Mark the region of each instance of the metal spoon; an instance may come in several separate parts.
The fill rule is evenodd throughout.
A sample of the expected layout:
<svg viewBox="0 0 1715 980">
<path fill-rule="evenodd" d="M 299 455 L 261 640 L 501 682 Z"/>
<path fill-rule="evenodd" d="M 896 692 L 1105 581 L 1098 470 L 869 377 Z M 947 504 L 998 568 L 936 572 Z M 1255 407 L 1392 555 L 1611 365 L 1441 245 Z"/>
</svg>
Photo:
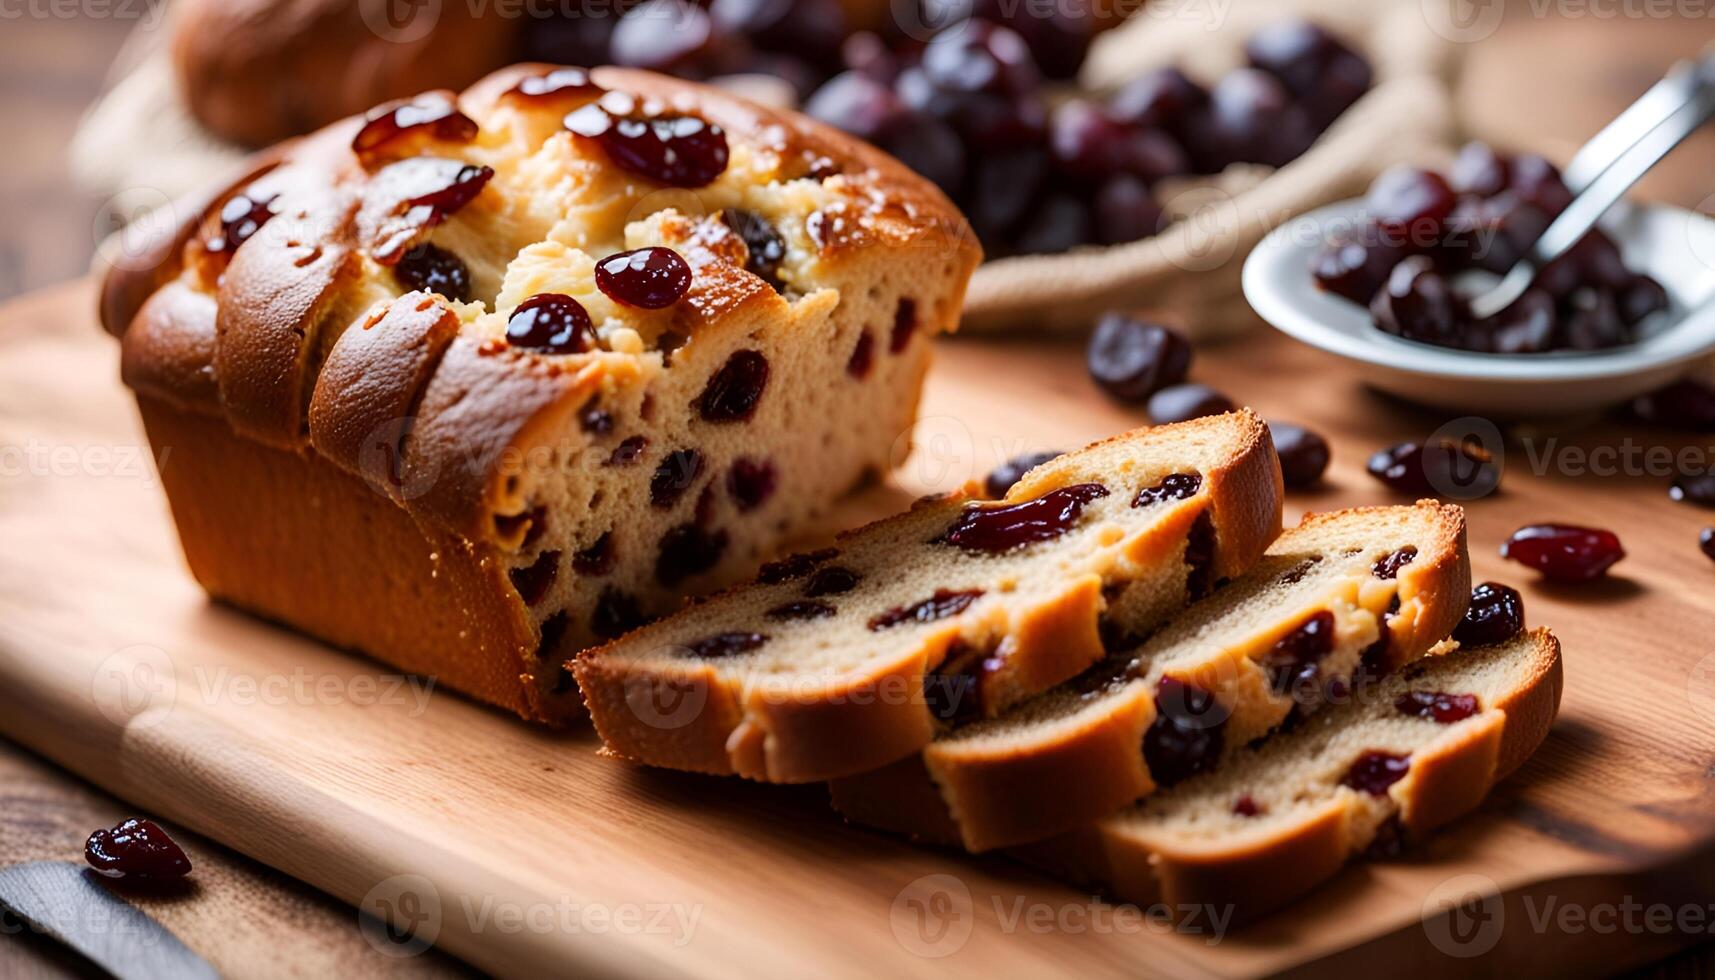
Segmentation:
<svg viewBox="0 0 1715 980">
<path fill-rule="evenodd" d="M 1615 202 L 1662 158 L 1715 113 L 1715 52 L 1680 64 L 1587 143 L 1568 166 L 1564 178 L 1577 196 L 1496 286 L 1470 299 L 1470 309 L 1479 319 L 1500 313 L 1524 294 L 1542 268 L 1573 247 Z"/>
</svg>

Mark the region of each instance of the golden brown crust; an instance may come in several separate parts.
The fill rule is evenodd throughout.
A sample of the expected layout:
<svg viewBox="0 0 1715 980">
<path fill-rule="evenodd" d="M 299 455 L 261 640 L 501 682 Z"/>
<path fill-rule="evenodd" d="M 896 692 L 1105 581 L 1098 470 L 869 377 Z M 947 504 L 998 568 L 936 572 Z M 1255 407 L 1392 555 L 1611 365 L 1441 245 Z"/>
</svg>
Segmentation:
<svg viewBox="0 0 1715 980">
<path fill-rule="evenodd" d="M 1109 893 L 1127 901 L 1163 902 L 1174 911 L 1213 905 L 1233 908 L 1235 921 L 1247 921 L 1278 908 L 1331 877 L 1370 842 L 1373 830 L 1357 830 L 1358 799 L 1348 792 L 1264 836 L 1253 835 L 1221 847 L 1175 850 L 1111 828 L 1086 828 L 1055 840 L 1016 850 L 1030 864 L 1081 882 L 1101 882 Z M 1475 808 L 1499 780 L 1525 759 L 1545 740 L 1557 710 L 1562 680 L 1559 642 L 1545 629 L 1528 633 L 1533 669 L 1479 718 L 1464 722 L 1459 729 L 1413 755 L 1411 773 L 1388 791 L 1408 837 L 1429 831 Z"/>
<path fill-rule="evenodd" d="M 618 643 L 585 651 L 571 665 L 590 704 L 592 719 L 611 752 L 643 763 L 780 782 L 820 781 L 873 770 L 922 748 L 936 731 L 931 711 L 921 694 L 925 675 L 941 663 L 958 631 L 953 621 L 944 629 L 925 631 L 917 648 L 858 677 L 845 676 L 812 686 L 797 685 L 786 696 L 771 695 L 764 687 L 746 694 L 746 678 L 693 667 L 698 682 L 725 685 L 718 702 L 744 705 L 746 716 L 731 727 L 687 726 L 665 732 L 629 711 L 611 710 L 625 701 L 616 690 L 654 684 L 672 685 L 673 669 L 638 668 L 614 655 Z M 1181 432 L 1199 433 L 1233 425 L 1238 433 L 1229 454 L 1204 469 L 1204 507 L 1215 509 L 1216 567 L 1237 570 L 1255 562 L 1280 529 L 1279 467 L 1264 423 L 1253 412 L 1187 422 Z M 1099 658 L 1103 650 L 1096 630 L 1101 583 L 1078 580 L 1037 607 L 1017 611 L 1027 629 L 1007 636 L 1008 658 L 1039 666 L 1006 674 L 1006 689 L 984 686 L 983 696 L 1015 695 L 993 705 L 994 711 L 1070 677 Z M 1147 536 L 1172 544 L 1141 549 L 1177 561 L 1201 507 L 1183 506 Z M 666 620 L 631 633 L 620 643 L 639 650 L 661 645 L 674 624 Z M 1014 487 L 1007 500 L 1024 499 L 1043 491 L 1055 476 L 1039 470 Z M 896 517 L 840 535 L 844 542 L 904 517 Z M 1140 437 L 1134 432 L 1097 443 L 1089 452 Z M 1241 498 L 1242 493 L 1263 493 L 1263 499 Z"/>
<path fill-rule="evenodd" d="M 138 402 L 152 444 L 163 459 L 161 472 L 187 561 L 200 584 L 214 597 L 305 630 L 336 645 L 382 655 L 400 669 L 434 676 L 439 682 L 537 721 L 560 724 L 577 716 L 576 698 L 545 701 L 520 676 L 539 639 L 536 628 L 504 585 L 501 567 L 452 535 L 425 527 L 360 481 L 316 459 L 262 445 L 232 432 L 220 419 L 174 407 L 145 394 Z"/>
<path fill-rule="evenodd" d="M 342 334 L 324 361 L 309 411 L 310 438 L 323 458 L 365 481 L 378 492 L 400 499 L 404 476 L 402 455 L 409 425 L 429 379 L 458 332 L 459 319 L 439 296 L 416 292 L 400 299 Z"/>
</svg>

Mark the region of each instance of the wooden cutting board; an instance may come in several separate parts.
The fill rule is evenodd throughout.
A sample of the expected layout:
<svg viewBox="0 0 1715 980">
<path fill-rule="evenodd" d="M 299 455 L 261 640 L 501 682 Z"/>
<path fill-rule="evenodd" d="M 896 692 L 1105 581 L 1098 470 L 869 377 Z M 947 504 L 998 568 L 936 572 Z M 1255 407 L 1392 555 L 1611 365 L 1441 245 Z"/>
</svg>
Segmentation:
<svg viewBox="0 0 1715 980">
<path fill-rule="evenodd" d="M 1176 934 L 1002 860 L 925 849 L 841 823 L 818 787 L 773 787 L 635 768 L 599 757 L 589 730 L 552 735 L 206 600 L 186 573 L 129 399 L 116 380 L 116 345 L 93 325 L 91 288 L 80 282 L 0 306 L 0 731 L 154 814 L 167 816 L 364 909 L 397 910 L 453 953 L 492 973 L 762 975 L 999 975 L 1096 972 L 1135 975 L 1246 975 L 1335 966 L 1413 973 L 1471 968 L 1595 974 L 1647 961 L 1703 937 L 1675 931 L 1580 928 L 1563 910 L 1612 902 L 1706 902 L 1715 891 L 1715 603 L 1715 570 L 1695 545 L 1706 516 L 1666 498 L 1666 477 L 1568 476 L 1576 451 L 1698 447 L 1715 464 L 1715 436 L 1700 441 L 1603 426 L 1537 435 L 1510 448 L 1502 491 L 1470 505 L 1475 574 L 1521 585 L 1532 622 L 1555 626 L 1567 650 L 1567 686 L 1560 720 L 1542 750 L 1478 812 L 1405 859 L 1355 867 L 1281 915 L 1230 934 Z M 1073 344 L 986 340 L 944 342 L 930 380 L 916 455 L 847 518 L 898 507 L 912 495 L 984 472 L 996 459 L 1031 449 L 1074 447 L 1143 421 L 1094 393 Z M 1290 499 L 1288 520 L 1307 510 L 1390 500 L 1361 470 L 1372 448 L 1428 433 L 1442 421 L 1370 395 L 1349 368 L 1259 328 L 1246 341 L 1203 352 L 1194 373 L 1270 416 L 1305 423 L 1329 435 L 1337 453 L 1326 488 Z M 1631 552 L 1610 579 L 1584 588 L 1550 588 L 1496 557 L 1497 544 L 1520 523 L 1558 518 L 1613 527 Z M 1471 914 L 1444 910 L 1473 891 L 1496 896 Z"/>
</svg>

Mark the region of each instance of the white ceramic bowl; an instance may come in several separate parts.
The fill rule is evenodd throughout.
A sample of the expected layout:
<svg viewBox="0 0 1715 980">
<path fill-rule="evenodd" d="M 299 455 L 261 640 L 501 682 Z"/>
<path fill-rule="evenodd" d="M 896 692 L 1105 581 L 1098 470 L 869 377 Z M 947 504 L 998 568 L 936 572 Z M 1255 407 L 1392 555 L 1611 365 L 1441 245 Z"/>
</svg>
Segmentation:
<svg viewBox="0 0 1715 980">
<path fill-rule="evenodd" d="M 1669 292 L 1670 308 L 1645 322 L 1643 339 L 1635 344 L 1606 351 L 1503 355 L 1450 350 L 1401 339 L 1376 329 L 1366 308 L 1317 289 L 1309 273 L 1311 259 L 1332 231 L 1353 227 L 1362 212 L 1362 201 L 1352 200 L 1322 208 L 1286 222 L 1267 236 L 1247 258 L 1243 271 L 1243 291 L 1254 310 L 1274 327 L 1308 344 L 1363 365 L 1367 383 L 1420 404 L 1504 419 L 1564 416 L 1608 407 L 1675 380 L 1697 359 L 1715 349 L 1715 221 L 1693 211 L 1664 206 L 1618 205 L 1600 223 L 1618 244 L 1629 267 L 1657 278 Z"/>
</svg>

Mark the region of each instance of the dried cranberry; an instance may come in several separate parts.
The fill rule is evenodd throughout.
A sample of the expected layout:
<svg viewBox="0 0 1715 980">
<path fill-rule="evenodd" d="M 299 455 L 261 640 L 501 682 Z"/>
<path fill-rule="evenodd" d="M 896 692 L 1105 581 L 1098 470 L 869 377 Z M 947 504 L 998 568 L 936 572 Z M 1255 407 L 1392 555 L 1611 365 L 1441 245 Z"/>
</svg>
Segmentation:
<svg viewBox="0 0 1715 980">
<path fill-rule="evenodd" d="M 613 587 L 606 587 L 600 594 L 592 614 L 590 629 L 593 634 L 604 639 L 616 638 L 641 626 L 647 621 L 636 599 L 628 593 Z"/>
<path fill-rule="evenodd" d="M 961 590 L 937 589 L 930 597 L 909 606 L 894 607 L 868 619 L 867 628 L 872 631 L 880 631 L 908 623 L 921 624 L 941 620 L 961 613 L 984 594 L 982 589 Z"/>
<path fill-rule="evenodd" d="M 1165 677 L 1159 682 L 1155 699 L 1156 715 L 1143 740 L 1143 753 L 1152 779 L 1159 787 L 1171 786 L 1196 773 L 1209 770 L 1218 760 L 1224 746 L 1224 731 L 1230 712 L 1211 692 L 1173 677 Z"/>
<path fill-rule="evenodd" d="M 611 531 L 604 533 L 588 547 L 575 553 L 572 562 L 574 571 L 582 575 L 591 576 L 605 575 L 614 567 L 615 557 Z"/>
<path fill-rule="evenodd" d="M 1115 312 L 1103 316 L 1097 323 L 1086 350 L 1086 366 L 1093 380 L 1112 397 L 1125 402 L 1142 402 L 1161 389 L 1182 383 L 1188 372 L 1192 357 L 1191 345 L 1183 336 L 1170 328 Z"/>
<path fill-rule="evenodd" d="M 721 176 L 728 164 L 728 145 L 723 129 L 694 116 L 660 116 L 645 118 L 633 116 L 636 100 L 611 92 L 600 101 L 583 106 L 566 117 L 564 126 L 576 135 L 596 141 L 615 164 L 625 170 L 669 186 L 695 188 L 708 185 Z"/>
<path fill-rule="evenodd" d="M 470 274 L 465 264 L 454 254 L 430 243 L 422 243 L 408 250 L 393 267 L 393 275 L 406 290 L 421 290 L 439 294 L 457 302 L 468 302 L 472 298 Z"/>
<path fill-rule="evenodd" d="M 996 553 L 1009 551 L 1062 536 L 1071 530 L 1089 503 L 1108 495 L 1109 491 L 1099 484 L 1085 483 L 1057 489 L 1035 499 L 1003 507 L 968 507 L 935 542 L 978 553 Z"/>
<path fill-rule="evenodd" d="M 693 524 L 682 524 L 670 529 L 662 536 L 655 568 L 656 579 L 663 585 L 675 586 L 686 579 L 709 570 L 719 562 L 729 544 L 729 538 L 725 531 L 709 532 Z"/>
<path fill-rule="evenodd" d="M 1430 256 L 1408 257 L 1393 267 L 1381 289 L 1370 300 L 1370 310 L 1377 327 L 1387 333 L 1406 339 L 1446 347 L 1461 346 L 1461 327 L 1471 319 L 1465 303 L 1446 277 L 1436 270 Z"/>
<path fill-rule="evenodd" d="M 765 614 L 768 618 L 783 621 L 794 621 L 818 619 L 830 617 L 836 614 L 836 608 L 829 604 L 812 600 L 804 600 L 785 603 L 769 609 Z"/>
<path fill-rule="evenodd" d="M 1408 716 L 1430 719 L 1439 724 L 1452 724 L 1475 715 L 1480 709 L 1477 696 L 1467 694 L 1457 695 L 1439 692 L 1409 691 L 1397 697 L 1394 703 L 1396 710 Z"/>
<path fill-rule="evenodd" d="M 495 175 L 491 167 L 442 158 L 418 157 L 390 166 L 386 172 L 387 178 L 399 192 L 399 212 L 411 218 L 418 227 L 426 228 L 438 225 L 475 199 Z"/>
<path fill-rule="evenodd" d="M 1416 442 L 1405 442 L 1378 451 L 1371 456 L 1367 464 L 1368 473 L 1397 492 L 1417 497 L 1436 495 L 1451 496 L 1467 499 L 1483 496 L 1499 486 L 1500 472 L 1492 457 L 1477 446 L 1451 440 L 1440 440 L 1426 447 Z"/>
<path fill-rule="evenodd" d="M 1320 481 L 1330 462 L 1331 452 L 1328 443 L 1319 435 L 1301 426 L 1289 423 L 1269 422 L 1270 432 L 1281 467 L 1285 485 L 1290 488 L 1302 488 L 1312 486 Z"/>
<path fill-rule="evenodd" d="M 778 584 L 808 575 L 819 564 L 838 556 L 837 549 L 823 549 L 807 553 L 794 554 L 778 561 L 766 563 L 761 567 L 757 580 L 763 584 Z"/>
<path fill-rule="evenodd" d="M 1551 216 L 1556 216 L 1570 204 L 1573 196 L 1556 167 L 1545 158 L 1537 154 L 1521 154 L 1512 160 L 1509 167 L 1509 189 Z"/>
<path fill-rule="evenodd" d="M 683 449 L 670 452 L 664 456 L 652 476 L 650 483 L 650 501 L 652 506 L 658 509 L 670 509 L 689 489 L 701 473 L 704 463 L 702 454 L 695 449 Z"/>
<path fill-rule="evenodd" d="M 628 466 L 642 456 L 648 445 L 647 437 L 637 435 L 626 438 L 614 448 L 605 462 L 605 466 Z"/>
<path fill-rule="evenodd" d="M 726 483 L 728 491 L 741 512 L 750 512 L 765 503 L 773 494 L 777 485 L 777 473 L 772 463 L 740 457 L 733 462 L 728 472 Z"/>
<path fill-rule="evenodd" d="M 1640 420 L 1653 424 L 1696 431 L 1715 431 L 1715 388 L 1690 380 L 1682 380 L 1637 398 L 1632 404 L 1631 411 Z"/>
<path fill-rule="evenodd" d="M 1263 811 L 1252 795 L 1246 793 L 1236 798 L 1232 807 L 1232 812 L 1237 815 L 1249 818 L 1259 816 Z"/>
<path fill-rule="evenodd" d="M 944 31 L 933 37 L 923 51 L 921 65 L 926 81 L 942 92 L 980 92 L 1015 96 L 1033 95 L 1040 85 L 1041 79 L 1031 53 L 1020 35 L 1005 26 L 978 19 L 957 25 L 958 29 Z"/>
<path fill-rule="evenodd" d="M 1031 469 L 1059 457 L 1063 453 L 1056 451 L 1047 451 L 1024 454 L 1010 459 L 998 466 L 987 475 L 984 482 L 985 494 L 991 499 L 1001 499 Z"/>
<path fill-rule="evenodd" d="M 543 100 L 556 97 L 594 95 L 604 91 L 593 82 L 587 70 L 577 67 L 562 67 L 542 74 L 529 76 L 521 80 L 508 91 L 508 96 L 519 96 L 531 100 Z"/>
<path fill-rule="evenodd" d="M 1376 751 L 1367 751 L 1356 759 L 1341 780 L 1342 785 L 1376 797 L 1385 795 L 1388 787 L 1406 775 L 1410 768 L 1409 756 Z"/>
<path fill-rule="evenodd" d="M 1274 75 L 1255 69 L 1236 69 L 1225 74 L 1211 90 L 1208 117 L 1211 144 L 1221 165 L 1234 162 L 1260 163 L 1276 167 L 1283 166 L 1301 154 L 1315 138 L 1315 132 L 1303 107 L 1294 103 L 1290 94 Z"/>
<path fill-rule="evenodd" d="M 1314 91 L 1318 80 L 1334 57 L 1346 48 L 1321 26 L 1304 20 L 1292 18 L 1265 25 L 1251 34 L 1244 44 L 1244 53 L 1249 64 L 1275 75 L 1295 95 L 1303 96 Z"/>
<path fill-rule="evenodd" d="M 1643 274 L 1638 274 L 1632 278 L 1619 294 L 1618 299 L 1621 314 L 1628 325 L 1636 325 L 1649 316 L 1667 308 L 1670 302 L 1665 287 L 1654 278 Z"/>
<path fill-rule="evenodd" d="M 1216 538 L 1213 520 L 1206 508 L 1197 515 L 1187 535 L 1183 561 L 1187 569 L 1186 588 L 1187 597 L 1192 600 L 1200 599 L 1207 595 L 1215 584 L 1213 564 L 1216 546 Z"/>
<path fill-rule="evenodd" d="M 1104 181 L 1096 192 L 1094 203 L 1095 238 L 1100 244 L 1115 245 L 1140 240 L 1154 235 L 1163 228 L 1163 212 L 1146 181 L 1131 174 L 1119 174 Z"/>
<path fill-rule="evenodd" d="M 560 555 L 559 551 L 543 551 L 532 565 L 513 568 L 509 572 L 510 581 L 526 605 L 535 605 L 543 599 L 557 578 Z"/>
<path fill-rule="evenodd" d="M 1189 474 L 1170 474 L 1154 485 L 1141 489 L 1132 500 L 1131 506 L 1135 508 L 1147 506 L 1169 500 L 1179 500 L 1188 499 L 1198 492 L 1202 484 L 1201 474 Z"/>
<path fill-rule="evenodd" d="M 1131 126 L 1162 129 L 1182 136 L 1187 116 L 1208 104 L 1208 92 L 1176 67 L 1164 67 L 1151 70 L 1132 79 L 1121 88 L 1109 103 L 1108 110 L 1112 117 Z"/>
<path fill-rule="evenodd" d="M 351 148 L 367 166 L 389 145 L 409 135 L 420 133 L 438 141 L 467 143 L 475 139 L 479 130 L 476 122 L 461 112 L 453 101 L 439 93 L 426 93 L 411 100 L 383 105 L 372 111 L 353 139 Z"/>
<path fill-rule="evenodd" d="M 602 436 L 611 432 L 614 425 L 614 419 L 611 414 L 601 409 L 593 399 L 580 413 L 579 419 L 581 428 L 584 432 L 597 436 Z"/>
<path fill-rule="evenodd" d="M 686 648 L 696 657 L 712 659 L 724 658 L 752 651 L 759 648 L 767 642 L 769 638 L 766 634 L 751 632 L 723 632 L 687 643 Z"/>
<path fill-rule="evenodd" d="M 700 414 L 706 420 L 723 423 L 743 421 L 753 414 L 769 378 L 769 365 L 765 356 L 756 350 L 741 350 L 732 354 L 721 368 L 710 380 L 697 402 Z"/>
<path fill-rule="evenodd" d="M 923 694 L 926 706 L 939 721 L 955 726 L 978 718 L 982 715 L 980 677 L 982 661 L 967 665 L 965 670 L 949 672 L 932 672 L 924 676 Z"/>
<path fill-rule="evenodd" d="M 192 870 L 191 862 L 183 850 L 160 825 L 147 818 L 129 818 L 108 829 L 99 829 L 90 835 L 85 844 L 85 860 L 97 873 L 110 878 L 166 879 L 182 877 Z"/>
<path fill-rule="evenodd" d="M 1398 166 L 1385 171 L 1373 182 L 1365 199 L 1366 211 L 1384 235 L 1384 241 L 1420 251 L 1433 246 L 1441 235 L 1443 224 L 1454 207 L 1455 195 L 1444 179 L 1434 171 L 1406 166 Z"/>
<path fill-rule="evenodd" d="M 909 343 L 918 326 L 915 300 L 908 298 L 900 298 L 896 307 L 894 320 L 889 339 L 889 352 L 896 354 L 902 352 Z"/>
<path fill-rule="evenodd" d="M 1565 347 L 1575 350 L 1602 350 L 1630 343 L 1633 339 L 1612 292 L 1606 289 L 1580 288 L 1569 298 L 1563 331 Z"/>
<path fill-rule="evenodd" d="M 787 253 L 785 241 L 769 222 L 756 212 L 729 208 L 719 212 L 722 222 L 745 243 L 747 251 L 745 268 L 762 279 L 778 292 L 783 292 L 785 287 L 778 275 L 778 270 Z"/>
<path fill-rule="evenodd" d="M 1389 272 L 1404 256 L 1404 249 L 1379 241 L 1380 232 L 1372 228 L 1344 230 L 1333 235 L 1312 259 L 1311 268 L 1312 277 L 1318 287 L 1357 303 L 1368 306 L 1387 279 Z"/>
<path fill-rule="evenodd" d="M 1705 527 L 1699 532 L 1699 547 L 1705 556 L 1715 562 L 1715 528 Z"/>
<path fill-rule="evenodd" d="M 1396 578 L 1401 568 L 1414 560 L 1418 553 L 1418 549 L 1414 546 L 1406 545 L 1377 560 L 1372 567 L 1372 574 L 1377 578 L 1383 580 L 1392 580 Z"/>
<path fill-rule="evenodd" d="M 1156 424 L 1170 424 L 1230 412 L 1236 407 L 1227 396 L 1203 384 L 1187 383 L 1168 386 L 1157 391 L 1149 398 L 1146 410 L 1152 422 Z"/>
<path fill-rule="evenodd" d="M 596 336 L 588 313 L 578 301 L 567 295 L 556 293 L 542 293 L 530 297 L 518 305 L 508 319 L 506 338 L 512 346 L 541 351 L 552 354 L 569 354 L 589 351 L 596 346 Z"/>
<path fill-rule="evenodd" d="M 247 191 L 230 197 L 222 206 L 218 216 L 219 226 L 218 234 L 204 242 L 203 248 L 207 253 L 230 255 L 274 217 L 273 203 L 278 195 L 265 195 Z"/>
<path fill-rule="evenodd" d="M 1462 147 L 1450 171 L 1450 184 L 1457 193 L 1490 197 L 1500 193 L 1506 188 L 1508 179 L 1508 161 L 1486 143 L 1474 141 Z"/>
<path fill-rule="evenodd" d="M 663 309 L 677 303 L 688 292 L 692 279 L 692 272 L 688 264 L 673 249 L 662 247 L 647 247 L 631 251 L 616 253 L 595 264 L 595 283 L 602 292 L 620 303 L 645 309 Z"/>
<path fill-rule="evenodd" d="M 1537 353 L 1552 349 L 1560 325 L 1554 298 L 1542 290 L 1532 288 L 1512 304 L 1493 317 L 1474 324 L 1463 345 L 1469 349 L 1506 354 Z"/>
<path fill-rule="evenodd" d="M 846 365 L 848 375 L 860 379 L 867 377 L 873 367 L 874 347 L 874 337 L 866 331 L 860 334 Z"/>
<path fill-rule="evenodd" d="M 1319 663 L 1333 649 L 1335 637 L 1335 623 L 1332 611 L 1323 610 L 1313 614 L 1297 627 L 1280 638 L 1262 658 L 1260 662 L 1269 675 L 1271 687 L 1275 694 L 1311 697 L 1314 693 L 1314 685 L 1319 672 Z"/>
<path fill-rule="evenodd" d="M 1669 487 L 1669 499 L 1705 507 L 1715 507 L 1715 473 L 1704 473 L 1700 474 L 1680 474 Z"/>
<path fill-rule="evenodd" d="M 810 577 L 804 588 L 804 595 L 811 598 L 847 593 L 857 586 L 861 577 L 850 569 L 840 566 L 828 566 L 816 570 Z"/>
<path fill-rule="evenodd" d="M 1626 556 L 1617 536 L 1609 531 L 1569 525 L 1541 524 L 1520 528 L 1502 545 L 1501 556 L 1533 568 L 1551 580 L 1571 582 L 1586 581 L 1600 577 L 1614 564 Z"/>
</svg>

